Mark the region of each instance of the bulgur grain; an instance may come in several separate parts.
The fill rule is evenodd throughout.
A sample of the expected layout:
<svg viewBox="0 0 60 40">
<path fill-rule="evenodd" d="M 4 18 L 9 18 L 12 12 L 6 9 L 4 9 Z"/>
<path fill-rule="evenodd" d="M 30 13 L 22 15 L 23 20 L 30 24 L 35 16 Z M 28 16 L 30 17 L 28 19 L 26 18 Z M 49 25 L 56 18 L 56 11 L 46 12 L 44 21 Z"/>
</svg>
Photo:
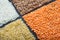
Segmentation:
<svg viewBox="0 0 60 40">
<path fill-rule="evenodd" d="M 34 36 L 32 34 L 27 27 L 23 22 L 21 19 L 19 19 L 7 25 L 3 28 L 0 28 L 0 40 L 35 40 Z"/>
</svg>

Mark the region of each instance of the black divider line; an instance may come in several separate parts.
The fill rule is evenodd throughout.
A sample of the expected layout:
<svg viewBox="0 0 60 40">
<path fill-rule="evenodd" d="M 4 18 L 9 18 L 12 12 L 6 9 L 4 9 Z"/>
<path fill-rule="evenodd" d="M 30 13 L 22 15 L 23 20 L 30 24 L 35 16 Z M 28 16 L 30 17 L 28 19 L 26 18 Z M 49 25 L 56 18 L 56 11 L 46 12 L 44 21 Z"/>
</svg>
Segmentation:
<svg viewBox="0 0 60 40">
<path fill-rule="evenodd" d="M 16 8 L 13 3 L 13 1 L 12 4 L 16 10 L 19 15 L 20 15 L 20 20 L 21 18 L 24 23 L 25 24 L 27 25 L 25 26 L 27 26 L 29 30 L 33 35 L 36 39 L 34 40 L 39 40 L 36 34 L 28 25 L 29 24 L 26 24 L 26 23 L 24 19 L 23 19 L 21 14 L 20 13 Z M 10 1 L 11 3 L 11 0 L 9 0 Z"/>
<path fill-rule="evenodd" d="M 31 29 L 22 16 L 26 15 L 27 13 L 23 15 L 20 14 L 23 21 L 27 26 L 32 34 L 33 34 L 36 39 L 37 40 L 41 40 L 39 39 L 38 39 L 37 34 Z M 51 0 L 53 1 L 47 2 L 41 6 L 34 9 L 29 12 L 28 13 L 32 12 L 37 9 L 43 6 L 55 1 L 56 0 Z"/>
<path fill-rule="evenodd" d="M 36 39 L 34 40 L 39 40 L 36 33 L 33 31 L 23 18 L 21 18 L 22 20 L 26 25 L 30 31 Z"/>
<path fill-rule="evenodd" d="M 30 31 L 34 36 L 36 39 L 37 40 L 39 40 L 36 33 L 31 29 L 22 16 L 23 16 L 31 12 L 32 12 L 37 9 L 43 6 L 55 1 L 56 0 L 53 0 L 49 2 L 47 2 L 41 6 L 34 9 L 27 13 L 23 15 L 20 14 L 20 13 L 15 6 L 12 1 L 13 0 L 9 0 L 15 8 L 17 12 L 20 16 L 20 17 L 22 20 L 26 25 Z"/>
<path fill-rule="evenodd" d="M 8 0 L 10 2 L 13 0 Z"/>
<path fill-rule="evenodd" d="M 15 21 L 16 20 L 21 18 L 19 17 L 14 20 L 10 21 L 5 24 L 4 23 L 1 27 L 0 25 L 0 28 L 2 28 L 6 25 L 10 23 Z"/>
<path fill-rule="evenodd" d="M 13 4 L 12 2 L 12 4 L 16 11 L 19 16 L 20 17 L 18 17 L 14 20 L 10 21 L 5 24 L 4 23 L 1 27 L 0 25 L 0 28 L 2 28 L 6 25 L 16 20 L 21 18 L 21 17 L 15 6 Z M 11 0 L 7 0 L 10 2 L 11 2 Z"/>
<path fill-rule="evenodd" d="M 18 12 L 18 9 L 17 9 L 12 1 L 12 0 L 8 0 L 11 2 L 13 3 L 11 4 L 13 4 L 19 14 L 19 15 L 24 16 L 25 15 L 38 9 L 44 6 L 44 5 L 48 5 L 48 4 L 53 2 L 57 0 L 52 0 L 48 2 L 44 3 L 40 6 L 35 8 L 32 10 L 31 10 L 28 12 L 22 15 L 19 13 L 21 12 Z"/>
<path fill-rule="evenodd" d="M 18 14 L 18 16 L 19 14 L 21 19 L 21 17 L 20 12 L 19 12 L 13 3 L 13 2 L 10 1 Z"/>
<path fill-rule="evenodd" d="M 8 0 L 10 1 L 14 7 L 19 15 L 20 15 L 19 17 L 12 21 L 10 21 L 2 26 L 0 28 L 1 28 L 10 23 L 18 19 L 22 19 L 22 20 L 26 25 L 30 31 L 34 36 L 36 39 L 37 40 L 39 40 L 36 34 L 29 26 L 24 19 L 24 18 L 21 17 L 27 14 L 26 12 L 26 14 L 22 15 L 21 16 L 20 12 L 18 12 L 18 11 L 14 5 L 13 2 L 11 2 L 12 0 Z M 52 1 L 46 3 L 41 6 L 34 9 L 29 12 L 28 13 L 29 13 L 43 6 L 55 1 L 56 0 L 52 0 Z"/>
</svg>

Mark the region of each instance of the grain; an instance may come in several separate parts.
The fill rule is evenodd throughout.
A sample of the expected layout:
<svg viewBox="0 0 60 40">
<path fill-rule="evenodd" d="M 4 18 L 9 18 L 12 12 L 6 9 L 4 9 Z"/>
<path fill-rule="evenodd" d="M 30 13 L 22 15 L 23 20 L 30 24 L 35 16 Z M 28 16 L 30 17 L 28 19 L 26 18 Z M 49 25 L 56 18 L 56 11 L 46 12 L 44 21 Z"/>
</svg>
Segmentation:
<svg viewBox="0 0 60 40">
<path fill-rule="evenodd" d="M 23 17 L 26 22 L 37 35 L 40 40 L 60 40 L 60 1 L 55 1 L 51 3 L 40 8 L 34 11 L 23 16 Z"/>
<path fill-rule="evenodd" d="M 27 27 L 23 22 L 21 19 L 19 19 L 7 25 L 3 28 L 0 28 L 0 40 L 35 40 L 35 38 L 32 34 Z"/>
<path fill-rule="evenodd" d="M 0 0 L 0 27 L 9 22 L 15 20 L 18 16 L 19 18 L 19 16 L 16 11 L 12 4 L 10 4 L 12 3 L 7 0 Z"/>
<path fill-rule="evenodd" d="M 20 12 L 21 15 L 23 15 L 35 9 L 36 9 L 36 8 L 41 6 L 47 2 L 50 2 L 52 0 L 12 0 L 12 2 L 17 9 L 19 13 Z"/>
</svg>

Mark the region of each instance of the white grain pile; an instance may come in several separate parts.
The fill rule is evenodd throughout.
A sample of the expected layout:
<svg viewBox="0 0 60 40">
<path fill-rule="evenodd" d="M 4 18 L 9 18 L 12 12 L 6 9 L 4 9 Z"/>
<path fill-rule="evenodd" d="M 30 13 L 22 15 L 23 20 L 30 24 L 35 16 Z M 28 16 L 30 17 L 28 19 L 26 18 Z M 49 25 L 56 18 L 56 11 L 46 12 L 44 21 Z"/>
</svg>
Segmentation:
<svg viewBox="0 0 60 40">
<path fill-rule="evenodd" d="M 16 11 L 12 4 L 12 3 L 7 0 L 0 0 L 0 26 L 1 26 L 6 23 L 10 21 L 15 20 L 18 16 L 19 18 L 19 16 Z"/>
</svg>

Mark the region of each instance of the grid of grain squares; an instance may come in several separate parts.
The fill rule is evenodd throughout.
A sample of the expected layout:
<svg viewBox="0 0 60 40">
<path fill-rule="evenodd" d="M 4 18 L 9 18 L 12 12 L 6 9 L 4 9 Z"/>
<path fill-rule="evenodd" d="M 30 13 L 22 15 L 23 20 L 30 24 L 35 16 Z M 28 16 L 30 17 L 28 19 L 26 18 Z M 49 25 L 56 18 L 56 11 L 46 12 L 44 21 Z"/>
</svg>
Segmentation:
<svg viewBox="0 0 60 40">
<path fill-rule="evenodd" d="M 37 35 L 40 40 L 60 40 L 60 1 L 55 1 L 51 3 L 40 8 L 34 11 L 23 16 L 23 17 L 26 22 L 32 29 L 33 31 L 34 29 L 34 33 L 35 31 Z"/>
<path fill-rule="evenodd" d="M 19 19 L 6 25 L 5 27 L 1 28 L 0 29 L 0 40 L 35 40 L 35 38 L 32 34 L 27 27 L 23 22 L 21 19 Z"/>
<path fill-rule="evenodd" d="M 53 0 L 12 0 L 12 2 L 17 9 L 19 13 L 20 12 L 21 15 L 23 15 L 33 10 L 38 7 L 42 6 L 42 5 L 51 1 Z"/>
</svg>

